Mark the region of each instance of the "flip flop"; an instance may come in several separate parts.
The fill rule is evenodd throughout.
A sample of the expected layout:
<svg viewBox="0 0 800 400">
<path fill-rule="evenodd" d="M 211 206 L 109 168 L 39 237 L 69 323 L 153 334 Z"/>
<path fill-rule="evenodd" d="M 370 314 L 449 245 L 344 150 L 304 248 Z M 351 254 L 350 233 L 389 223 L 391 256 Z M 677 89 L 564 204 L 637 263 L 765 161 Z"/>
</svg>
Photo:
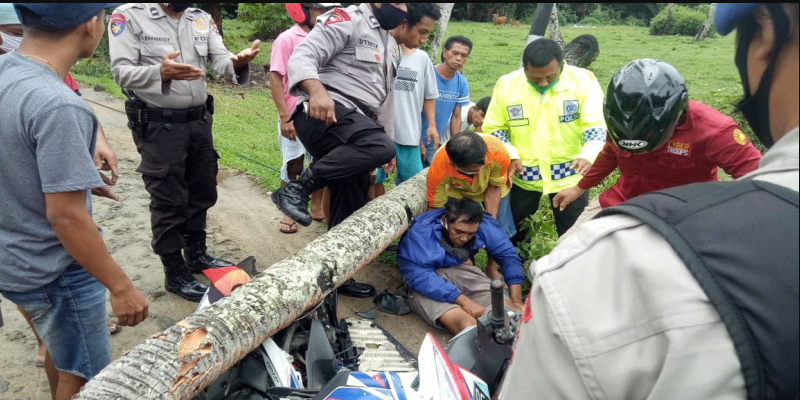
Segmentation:
<svg viewBox="0 0 800 400">
<path fill-rule="evenodd" d="M 280 227 L 279 229 L 281 233 L 288 234 L 292 234 L 297 232 L 297 226 L 296 228 L 297 223 L 294 221 L 290 222 L 292 223 L 287 223 L 283 221 L 279 222 Z M 284 228 L 285 225 L 288 228 Z"/>
</svg>

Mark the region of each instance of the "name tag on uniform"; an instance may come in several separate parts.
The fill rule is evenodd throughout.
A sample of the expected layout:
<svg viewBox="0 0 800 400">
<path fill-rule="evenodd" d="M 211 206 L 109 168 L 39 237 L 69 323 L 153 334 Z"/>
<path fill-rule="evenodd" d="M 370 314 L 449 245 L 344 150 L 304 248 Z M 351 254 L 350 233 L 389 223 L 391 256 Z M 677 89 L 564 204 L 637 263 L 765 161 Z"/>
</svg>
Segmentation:
<svg viewBox="0 0 800 400">
<path fill-rule="evenodd" d="M 356 59 L 360 61 L 375 63 L 379 63 L 382 62 L 382 55 L 374 49 L 363 47 L 356 47 Z"/>
</svg>

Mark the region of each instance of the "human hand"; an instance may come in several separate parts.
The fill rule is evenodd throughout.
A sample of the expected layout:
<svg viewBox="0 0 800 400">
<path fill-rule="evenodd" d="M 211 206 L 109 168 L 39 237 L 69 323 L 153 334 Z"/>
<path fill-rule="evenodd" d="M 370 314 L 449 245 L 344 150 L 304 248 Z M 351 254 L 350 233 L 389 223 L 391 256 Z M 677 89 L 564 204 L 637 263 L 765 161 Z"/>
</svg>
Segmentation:
<svg viewBox="0 0 800 400">
<path fill-rule="evenodd" d="M 522 171 L 523 168 L 520 159 L 512 159 L 509 166 L 508 171 L 508 183 L 511 184 L 513 183 L 512 177 L 515 175 L 519 176 Z"/>
<path fill-rule="evenodd" d="M 524 308 L 524 303 L 517 301 L 511 300 L 510 299 L 506 305 L 510 308 L 516 312 L 521 314 Z"/>
<path fill-rule="evenodd" d="M 256 39 L 252 44 L 250 48 L 245 49 L 241 51 L 237 54 L 230 57 L 235 69 L 238 69 L 250 63 L 260 52 L 259 46 L 260 44 L 260 40 Z"/>
<path fill-rule="evenodd" d="M 578 174 L 585 175 L 590 169 L 592 165 L 590 161 L 581 158 L 577 158 L 571 163 L 570 168 L 575 169 Z"/>
<path fill-rule="evenodd" d="M 118 164 L 118 159 L 114 152 L 102 141 L 97 141 L 95 150 L 94 161 L 96 168 L 100 173 L 101 177 L 106 185 L 111 186 L 115 185 L 119 177 Z M 109 178 L 100 171 L 111 171 L 111 177 Z"/>
<path fill-rule="evenodd" d="M 287 139 L 292 140 L 296 140 L 297 138 L 296 132 L 293 121 L 281 121 L 280 128 L 281 126 L 281 135 Z"/>
<path fill-rule="evenodd" d="M 205 74 L 203 70 L 188 64 L 180 63 L 172 61 L 181 54 L 180 50 L 173 53 L 166 54 L 162 57 L 162 61 L 160 71 L 162 81 L 177 80 L 195 80 L 203 77 Z"/>
<path fill-rule="evenodd" d="M 434 150 L 438 149 L 440 145 L 438 132 L 435 126 L 428 126 L 426 133 L 427 142 L 425 143 L 431 143 L 433 144 L 433 148 Z"/>
<path fill-rule="evenodd" d="M 482 316 L 486 312 L 486 308 L 468 298 L 467 298 L 461 306 L 464 311 L 471 316 L 476 319 Z"/>
<path fill-rule="evenodd" d="M 91 193 L 96 196 L 108 198 L 117 202 L 119 199 L 118 195 L 109 187 L 107 181 L 111 180 L 100 172 L 100 175 L 104 182 L 106 182 L 106 186 L 91 189 Z"/>
<path fill-rule="evenodd" d="M 308 116 L 314 119 L 322 121 L 329 125 L 337 122 L 335 112 L 335 104 L 326 90 L 310 95 L 307 112 Z"/>
<path fill-rule="evenodd" d="M 425 143 L 421 141 L 420 144 L 420 148 L 421 160 L 423 161 L 423 165 L 427 155 L 427 150 L 426 145 Z"/>
<path fill-rule="evenodd" d="M 396 157 L 393 157 L 389 162 L 381 166 L 381 167 L 387 175 L 388 174 L 394 171 L 396 164 Z"/>
<path fill-rule="evenodd" d="M 111 306 L 118 319 L 118 323 L 123 326 L 135 326 L 147 318 L 149 311 L 149 303 L 143 294 L 131 284 L 127 287 L 118 293 L 111 292 L 110 299 Z"/>
<path fill-rule="evenodd" d="M 560 191 L 553 197 L 552 204 L 553 202 L 553 207 L 563 211 L 567 205 L 579 198 L 585 191 L 576 185 L 574 186 Z"/>
</svg>

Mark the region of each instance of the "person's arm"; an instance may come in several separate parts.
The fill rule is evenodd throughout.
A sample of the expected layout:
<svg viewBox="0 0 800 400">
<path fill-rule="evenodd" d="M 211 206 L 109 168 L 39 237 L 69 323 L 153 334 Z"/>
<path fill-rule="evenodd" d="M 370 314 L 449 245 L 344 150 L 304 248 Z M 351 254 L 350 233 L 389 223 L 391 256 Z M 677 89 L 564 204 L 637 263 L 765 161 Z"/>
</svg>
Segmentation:
<svg viewBox="0 0 800 400">
<path fill-rule="evenodd" d="M 310 117 L 324 122 L 328 125 L 337 122 L 335 112 L 335 104 L 327 91 L 319 79 L 307 79 L 298 84 L 309 96 L 307 115 Z"/>
<path fill-rule="evenodd" d="M 486 212 L 490 214 L 493 218 L 497 218 L 497 214 L 499 206 L 501 199 L 502 190 L 500 186 L 489 185 L 484 194 L 484 204 Z"/>
<path fill-rule="evenodd" d="M 436 105 L 436 98 L 432 99 L 425 99 L 423 102 L 423 110 L 427 123 L 427 127 L 426 134 L 428 143 L 433 143 L 434 150 L 439 148 L 439 136 L 436 127 L 435 115 Z M 424 151 L 424 146 L 421 146 L 421 151 Z"/>
<path fill-rule="evenodd" d="M 119 175 L 118 170 L 118 158 L 108 144 L 102 126 L 98 120 L 97 131 L 97 138 L 95 146 L 94 162 L 100 176 L 106 186 L 92 189 L 93 194 L 111 199 L 117 201 L 120 197 L 109 187 L 114 185 L 118 179 Z M 111 177 L 106 176 L 102 171 L 111 171 Z"/>
<path fill-rule="evenodd" d="M 509 126 L 505 102 L 505 94 L 502 80 L 496 83 L 493 90 L 492 99 L 487 109 L 482 128 L 483 133 L 490 135 L 500 140 L 505 146 L 510 158 L 510 164 L 508 170 L 508 180 L 510 181 L 513 176 L 519 174 L 522 170 L 522 166 L 517 149 L 510 141 L 509 132 Z"/>
<path fill-rule="evenodd" d="M 618 164 L 616 153 L 615 146 L 611 141 L 607 141 L 589 170 L 579 182 L 574 186 L 560 191 L 554 196 L 552 201 L 553 207 L 562 211 L 566 208 L 566 206 L 577 199 L 587 191 L 601 183 L 607 176 L 617 168 Z"/>
<path fill-rule="evenodd" d="M 446 173 L 447 155 L 443 152 L 437 152 L 434 156 L 428 171 L 426 178 L 426 197 L 429 208 L 442 208 L 448 199 L 448 188 L 450 180 Z"/>
<path fill-rule="evenodd" d="M 460 133 L 461 123 L 461 106 L 455 106 L 451 115 L 449 126 L 450 136 L 453 137 L 459 133 Z"/>
<path fill-rule="evenodd" d="M 713 136 L 707 146 L 707 156 L 712 163 L 722 168 L 724 172 L 736 179 L 747 174 L 758 168 L 762 154 L 749 140 L 745 134 L 740 130 L 738 125 L 734 123 Z"/>
<path fill-rule="evenodd" d="M 117 316 L 121 325 L 128 326 L 133 326 L 144 320 L 148 314 L 148 302 L 142 293 L 134 287 L 130 279 L 110 255 L 93 220 L 86 210 L 85 203 L 85 191 L 73 191 L 75 192 L 45 193 L 47 221 L 51 224 L 59 239 L 71 256 L 88 272 L 109 289 L 111 295 L 110 300 L 112 308 Z"/>
<path fill-rule="evenodd" d="M 289 121 L 294 110 L 288 110 L 284 95 L 283 79 L 280 73 L 271 70 L 269 74 L 270 84 L 270 89 L 273 101 L 277 110 L 280 122 L 281 135 L 290 140 L 296 140 L 297 138 L 293 121 Z"/>
<path fill-rule="evenodd" d="M 203 12 L 203 16 L 209 21 L 210 27 L 208 37 L 208 57 L 212 68 L 216 71 L 223 77 L 231 82 L 241 85 L 246 85 L 249 81 L 249 64 L 259 53 L 260 40 L 255 40 L 250 47 L 242 50 L 235 55 L 230 51 L 226 47 L 215 23 L 209 14 Z"/>
<path fill-rule="evenodd" d="M 575 169 L 578 174 L 586 174 L 589 170 L 606 143 L 607 129 L 603 113 L 603 103 L 604 95 L 596 77 L 590 73 L 589 80 L 583 89 L 581 95 L 581 112 L 579 123 L 583 127 L 582 138 L 583 145 L 580 153 L 571 164 L 571 168 Z"/>
<path fill-rule="evenodd" d="M 492 219 L 490 220 L 485 220 L 479 225 L 479 229 L 477 234 L 486 247 L 486 251 L 502 268 L 502 272 L 505 282 L 509 287 L 513 285 L 522 285 L 524 278 L 522 267 L 522 261 L 513 245 L 498 221 Z"/>
</svg>

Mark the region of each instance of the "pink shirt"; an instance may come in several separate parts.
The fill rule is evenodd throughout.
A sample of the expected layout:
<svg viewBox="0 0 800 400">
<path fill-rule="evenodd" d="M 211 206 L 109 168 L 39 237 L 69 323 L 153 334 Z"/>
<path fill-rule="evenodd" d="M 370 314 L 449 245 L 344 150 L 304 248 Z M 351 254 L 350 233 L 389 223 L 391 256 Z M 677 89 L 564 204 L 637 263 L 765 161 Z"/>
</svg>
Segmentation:
<svg viewBox="0 0 800 400">
<path fill-rule="evenodd" d="M 282 77 L 283 88 L 285 101 L 289 114 L 293 113 L 296 106 L 297 98 L 289 94 L 288 75 L 288 61 L 295 47 L 304 41 L 308 34 L 299 25 L 295 25 L 280 34 L 273 42 L 271 51 L 270 66 L 270 71 L 279 73 Z"/>
</svg>

